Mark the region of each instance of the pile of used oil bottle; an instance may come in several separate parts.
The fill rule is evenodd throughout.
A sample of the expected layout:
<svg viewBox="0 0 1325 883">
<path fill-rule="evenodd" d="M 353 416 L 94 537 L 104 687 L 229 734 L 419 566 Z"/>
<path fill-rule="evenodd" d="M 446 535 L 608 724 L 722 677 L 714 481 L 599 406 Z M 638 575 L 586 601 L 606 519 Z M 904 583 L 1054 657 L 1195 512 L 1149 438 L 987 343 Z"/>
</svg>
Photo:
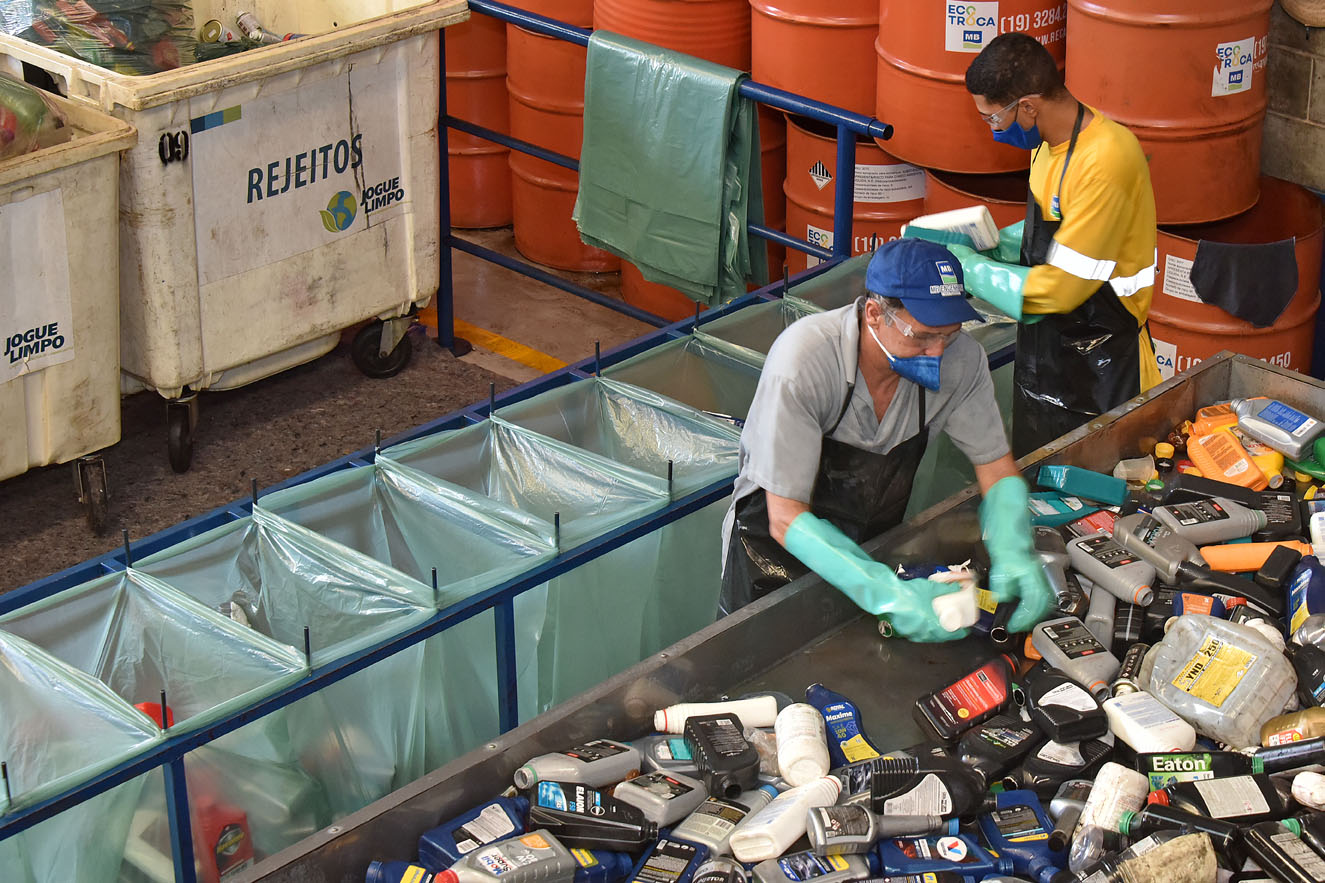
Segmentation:
<svg viewBox="0 0 1325 883">
<path fill-rule="evenodd" d="M 1313 479 L 1325 478 L 1325 424 L 1279 401 L 1253 398 L 1205 407 L 1141 459 L 1120 462 L 1113 476 L 1069 466 L 1042 466 L 1031 502 L 1037 548 L 1058 602 L 1056 612 L 1023 638 L 1006 634 L 1004 610 L 985 602 L 974 630 L 989 636 L 993 656 L 955 683 L 916 699 L 914 716 L 929 740 L 900 750 L 870 741 L 854 702 L 818 683 L 807 687 L 803 703 L 772 695 L 664 708 L 655 714 L 655 732 L 628 744 L 604 739 L 531 759 L 515 772 L 513 788 L 422 835 L 418 863 L 377 862 L 368 869 L 368 883 L 528 883 L 793 883 L 883 879 L 935 883 L 1017 878 L 1041 883 L 1325 881 L 1325 585 L 1325 499 L 1316 500 Z"/>
</svg>

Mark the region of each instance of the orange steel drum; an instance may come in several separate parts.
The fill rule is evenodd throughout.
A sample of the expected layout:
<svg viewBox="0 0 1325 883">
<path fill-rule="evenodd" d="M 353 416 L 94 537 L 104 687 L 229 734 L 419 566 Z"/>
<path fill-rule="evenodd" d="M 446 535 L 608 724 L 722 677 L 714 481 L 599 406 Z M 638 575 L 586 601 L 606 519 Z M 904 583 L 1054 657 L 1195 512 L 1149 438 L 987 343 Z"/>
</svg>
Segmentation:
<svg viewBox="0 0 1325 883">
<path fill-rule="evenodd" d="M 506 28 L 503 22 L 488 15 L 473 15 L 467 22 L 444 29 L 446 56 L 446 95 L 448 114 L 503 133 L 509 132 L 506 92 Z M 482 228 L 504 226 L 512 222 L 511 177 L 507 161 L 508 149 L 492 142 L 454 130 L 447 130 L 451 224 L 458 228 Z"/>
<path fill-rule="evenodd" d="M 1067 86 L 1078 98 L 1134 131 L 1148 156 L 1160 224 L 1190 224 L 1226 218 L 1251 208 L 1258 196 L 1261 139 L 1266 106 L 1266 62 L 1271 0 L 1168 0 L 1160 5 L 1151 0 L 1069 0 L 1070 40 L 1067 63 Z"/>
<path fill-rule="evenodd" d="M 583 135 L 583 91 L 586 50 L 576 45 L 509 25 L 507 34 L 509 110 L 512 136 L 578 159 Z M 578 173 L 514 150 L 510 155 L 510 170 L 513 176 L 514 232 L 516 248 L 529 259 L 560 269 L 584 271 L 611 271 L 619 268 L 619 258 L 582 243 L 571 215 L 578 189 Z"/>
<path fill-rule="evenodd" d="M 787 225 L 789 234 L 829 249 L 833 248 L 833 211 L 836 187 L 836 130 L 826 125 L 797 117 L 788 117 L 787 174 L 784 189 L 787 199 Z M 853 240 L 851 254 L 859 255 L 869 250 L 872 237 L 882 241 L 898 238 L 902 224 L 924 212 L 925 179 L 923 170 L 902 162 L 880 150 L 871 139 L 862 136 L 857 140 L 853 217 Z M 819 264 L 819 260 L 797 250 L 789 250 L 787 263 L 792 274 Z"/>
<path fill-rule="evenodd" d="M 759 121 L 761 152 L 762 191 L 765 213 L 765 226 L 775 230 L 785 230 L 786 220 L 786 201 L 782 189 L 786 173 L 786 119 L 782 113 L 764 105 L 759 105 Z M 786 258 L 786 248 L 764 240 L 768 253 L 769 279 L 775 281 L 781 278 L 783 265 Z"/>
<path fill-rule="evenodd" d="M 593 26 L 741 70 L 750 70 L 751 14 L 747 0 L 595 0 Z"/>
<path fill-rule="evenodd" d="M 869 116 L 875 113 L 875 38 L 878 32 L 879 0 L 835 0 L 831 4 L 819 0 L 749 0 L 754 13 L 751 24 L 752 76 L 757 81 Z"/>
<path fill-rule="evenodd" d="M 693 316 L 696 310 L 697 302 L 671 287 L 645 280 L 636 266 L 627 261 L 621 261 L 621 283 L 623 299 L 628 303 L 671 321 L 676 321 Z"/>
<path fill-rule="evenodd" d="M 880 0 L 879 31 L 875 46 L 878 55 L 876 117 L 895 126 L 894 138 L 880 144 L 891 154 L 916 165 L 953 171 L 979 173 L 1014 171 L 1029 167 L 1030 152 L 993 142 L 988 125 L 978 116 L 964 82 L 965 70 L 985 44 L 1000 33 L 1020 30 L 1040 40 L 1061 64 L 1064 56 L 1066 6 L 1063 0 L 1000 0 L 996 2 L 920 2 L 916 0 Z M 1112 47 L 1116 56 L 1132 60 L 1132 49 L 1125 44 Z"/>
<path fill-rule="evenodd" d="M 1225 349 L 1259 358 L 1292 370 L 1307 373 L 1311 368 L 1316 314 L 1320 304 L 1319 287 L 1322 251 L 1322 204 L 1316 196 L 1300 186 L 1264 175 L 1260 180 L 1260 199 L 1250 211 L 1219 223 L 1159 229 L 1156 285 L 1149 321 L 1161 374 L 1167 378 Z M 1220 308 L 1200 302 L 1190 283 L 1190 269 L 1199 241 L 1249 244 L 1274 242 L 1294 237 L 1299 280 L 1295 296 L 1273 325 L 1262 329 L 1236 318 Z"/>
<path fill-rule="evenodd" d="M 924 214 L 930 214 L 977 205 L 985 205 L 990 211 L 996 225 L 1001 228 L 1025 219 L 1028 178 L 1027 172 L 978 175 L 944 172 L 926 169 L 926 186 Z"/>
</svg>

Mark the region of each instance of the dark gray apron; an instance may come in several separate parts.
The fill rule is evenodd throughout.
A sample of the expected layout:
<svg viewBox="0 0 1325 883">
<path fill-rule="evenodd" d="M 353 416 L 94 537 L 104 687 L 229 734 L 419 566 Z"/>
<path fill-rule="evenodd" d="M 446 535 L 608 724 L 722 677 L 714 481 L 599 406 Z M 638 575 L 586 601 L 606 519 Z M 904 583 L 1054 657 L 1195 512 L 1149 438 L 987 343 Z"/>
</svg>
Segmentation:
<svg viewBox="0 0 1325 883">
<path fill-rule="evenodd" d="M 919 431 L 884 454 L 866 450 L 830 438 L 848 410 L 856 385 L 849 385 L 845 399 L 834 424 L 823 436 L 817 475 L 810 502 L 810 512 L 834 524 L 856 543 L 871 539 L 903 521 L 911 493 L 913 480 L 926 448 L 928 435 L 925 405 L 926 391 L 921 387 L 918 410 Z M 807 573 L 809 569 L 770 535 L 766 493 L 757 488 L 736 503 L 720 600 L 720 613 L 727 614 Z"/>
</svg>

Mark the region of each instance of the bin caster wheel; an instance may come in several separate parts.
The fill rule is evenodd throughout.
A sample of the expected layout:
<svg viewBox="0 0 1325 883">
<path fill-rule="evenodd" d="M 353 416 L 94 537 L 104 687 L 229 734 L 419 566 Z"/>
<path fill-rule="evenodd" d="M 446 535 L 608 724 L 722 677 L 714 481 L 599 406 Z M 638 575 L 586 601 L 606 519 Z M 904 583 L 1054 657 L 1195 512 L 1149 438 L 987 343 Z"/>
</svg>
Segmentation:
<svg viewBox="0 0 1325 883">
<path fill-rule="evenodd" d="M 75 464 L 75 477 L 79 500 L 84 507 L 89 527 L 97 535 L 103 534 L 107 526 L 109 497 L 106 471 L 104 460 L 99 456 L 79 458 Z"/>
<path fill-rule="evenodd" d="M 388 378 L 396 375 L 406 367 L 412 356 L 412 342 L 408 336 L 403 336 L 392 350 L 384 356 L 381 352 L 381 344 L 385 323 L 379 319 L 370 323 L 356 333 L 351 346 L 351 358 L 355 365 L 365 376 L 376 379 Z"/>
<path fill-rule="evenodd" d="M 168 458 L 173 471 L 181 474 L 189 471 L 193 451 L 196 398 L 192 398 L 182 401 L 168 403 Z"/>
</svg>

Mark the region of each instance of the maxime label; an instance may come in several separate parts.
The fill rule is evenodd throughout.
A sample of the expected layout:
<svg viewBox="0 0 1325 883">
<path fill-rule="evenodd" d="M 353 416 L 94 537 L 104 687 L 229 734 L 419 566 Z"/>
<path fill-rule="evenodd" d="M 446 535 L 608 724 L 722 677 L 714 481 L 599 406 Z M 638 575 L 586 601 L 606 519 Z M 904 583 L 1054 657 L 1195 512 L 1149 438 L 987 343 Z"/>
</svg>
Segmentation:
<svg viewBox="0 0 1325 883">
<path fill-rule="evenodd" d="M 6 284 L 0 287 L 0 384 L 72 359 L 75 355 L 69 270 L 71 255 L 66 246 L 65 219 L 62 190 L 54 190 L 0 207 L 0 262 L 5 268 Z"/>
</svg>

